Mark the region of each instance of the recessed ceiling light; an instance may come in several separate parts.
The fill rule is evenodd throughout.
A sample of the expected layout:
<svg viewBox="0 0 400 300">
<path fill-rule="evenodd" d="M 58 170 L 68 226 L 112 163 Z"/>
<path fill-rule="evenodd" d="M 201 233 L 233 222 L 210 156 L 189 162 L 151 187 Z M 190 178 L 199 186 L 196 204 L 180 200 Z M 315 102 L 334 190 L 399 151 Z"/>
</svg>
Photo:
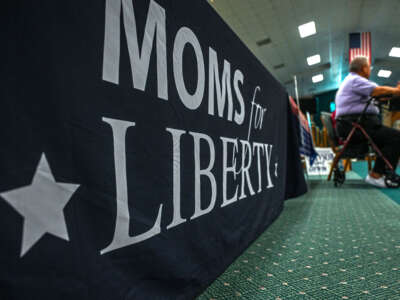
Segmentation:
<svg viewBox="0 0 400 300">
<path fill-rule="evenodd" d="M 299 31 L 301 39 L 302 38 L 304 38 L 308 36 L 312 35 L 316 33 L 316 29 L 315 22 L 313 21 L 299 26 L 298 27 Z"/>
<path fill-rule="evenodd" d="M 260 40 L 255 43 L 259 46 L 261 46 L 266 45 L 271 43 L 271 39 L 270 38 L 266 38 L 261 40 Z"/>
<path fill-rule="evenodd" d="M 275 70 L 283 68 L 285 65 L 286 64 L 281 63 L 283 64 L 280 64 L 272 67 L 275 69 Z"/>
<path fill-rule="evenodd" d="M 390 52 L 389 55 L 389 56 L 396 57 L 400 57 L 400 47 L 393 47 Z"/>
<path fill-rule="evenodd" d="M 378 76 L 381 77 L 388 78 L 390 77 L 392 72 L 389 70 L 381 70 L 378 72 Z"/>
<path fill-rule="evenodd" d="M 312 77 L 312 82 L 315 83 L 320 82 L 324 80 L 323 74 L 320 74 L 316 75 Z"/>
<path fill-rule="evenodd" d="M 314 55 L 307 58 L 307 61 L 308 65 L 312 65 L 317 64 L 321 62 L 321 58 L 319 54 L 315 55 Z"/>
</svg>

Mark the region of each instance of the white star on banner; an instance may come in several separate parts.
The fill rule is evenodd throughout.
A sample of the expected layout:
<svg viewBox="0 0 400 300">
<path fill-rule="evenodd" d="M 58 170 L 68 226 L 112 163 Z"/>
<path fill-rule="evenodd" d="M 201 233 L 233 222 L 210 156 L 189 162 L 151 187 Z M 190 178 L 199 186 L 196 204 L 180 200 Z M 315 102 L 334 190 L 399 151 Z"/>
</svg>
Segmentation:
<svg viewBox="0 0 400 300">
<path fill-rule="evenodd" d="M 31 185 L 19 188 L 6 192 L 0 194 L 24 219 L 21 252 L 21 258 L 46 233 L 51 234 L 55 236 L 69 241 L 69 238 L 63 210 L 73 194 L 80 185 L 75 184 L 57 183 L 53 176 L 48 163 L 43 153 L 39 163 Z"/>
</svg>

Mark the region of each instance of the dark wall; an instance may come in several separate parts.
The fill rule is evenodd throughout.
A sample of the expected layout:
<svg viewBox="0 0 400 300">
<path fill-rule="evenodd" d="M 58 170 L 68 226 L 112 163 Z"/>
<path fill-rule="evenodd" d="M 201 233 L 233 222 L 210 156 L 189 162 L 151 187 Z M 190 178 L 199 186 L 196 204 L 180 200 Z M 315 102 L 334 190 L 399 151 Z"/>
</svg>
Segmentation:
<svg viewBox="0 0 400 300">
<path fill-rule="evenodd" d="M 321 128 L 322 128 L 322 124 L 320 118 L 320 113 L 325 111 L 326 112 L 331 112 L 331 102 L 334 101 L 337 90 L 333 90 L 317 95 L 316 94 L 317 112 L 314 116 L 314 121 L 317 126 Z"/>
</svg>

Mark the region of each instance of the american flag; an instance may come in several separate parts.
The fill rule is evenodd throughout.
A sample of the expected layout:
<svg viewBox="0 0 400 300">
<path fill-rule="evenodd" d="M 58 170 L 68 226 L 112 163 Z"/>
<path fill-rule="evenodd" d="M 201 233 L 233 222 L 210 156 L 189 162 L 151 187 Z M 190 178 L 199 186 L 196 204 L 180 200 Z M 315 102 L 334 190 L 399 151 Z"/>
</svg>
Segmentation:
<svg viewBox="0 0 400 300">
<path fill-rule="evenodd" d="M 294 99 L 290 95 L 289 98 L 290 106 L 292 111 L 292 115 L 296 120 L 294 123 L 296 127 L 299 126 L 298 136 L 299 134 L 299 153 L 310 158 L 310 165 L 314 165 L 313 164 L 315 160 L 318 155 L 314 147 L 312 136 L 307 119 L 298 107 Z"/>
<path fill-rule="evenodd" d="M 361 33 L 350 33 L 349 40 L 349 62 L 351 62 L 355 57 L 360 56 L 364 56 L 368 58 L 370 63 L 371 63 L 371 33 L 369 32 L 363 32 Z"/>
</svg>

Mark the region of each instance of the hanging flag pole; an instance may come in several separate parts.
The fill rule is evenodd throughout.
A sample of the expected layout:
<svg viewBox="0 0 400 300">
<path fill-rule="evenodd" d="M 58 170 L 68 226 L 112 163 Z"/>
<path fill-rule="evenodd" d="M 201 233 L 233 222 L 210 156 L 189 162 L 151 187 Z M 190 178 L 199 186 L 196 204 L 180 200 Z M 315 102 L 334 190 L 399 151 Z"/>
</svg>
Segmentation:
<svg viewBox="0 0 400 300">
<path fill-rule="evenodd" d="M 296 101 L 298 109 L 298 113 L 299 125 L 300 133 L 301 131 L 301 124 L 300 111 L 299 95 L 298 90 L 297 77 L 298 76 L 294 75 L 294 79 L 295 91 Z M 301 143 L 304 144 L 304 139 L 303 134 L 300 134 L 301 139 Z"/>
</svg>

